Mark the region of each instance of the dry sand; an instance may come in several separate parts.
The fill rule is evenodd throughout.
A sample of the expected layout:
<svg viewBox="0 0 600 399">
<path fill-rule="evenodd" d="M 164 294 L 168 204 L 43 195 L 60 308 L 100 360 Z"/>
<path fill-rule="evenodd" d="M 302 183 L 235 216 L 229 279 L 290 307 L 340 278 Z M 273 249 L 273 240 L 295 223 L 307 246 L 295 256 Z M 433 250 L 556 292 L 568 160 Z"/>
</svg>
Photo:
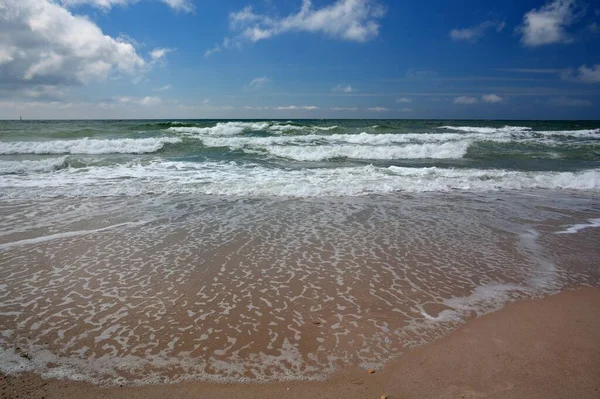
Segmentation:
<svg viewBox="0 0 600 399">
<path fill-rule="evenodd" d="M 600 288 L 586 288 L 560 294 L 540 300 L 523 301 L 511 304 L 502 310 L 474 320 L 440 340 L 410 351 L 373 375 L 363 370 L 345 370 L 322 383 L 304 382 L 246 385 L 239 384 L 223 385 L 200 383 L 158 386 L 101 388 L 89 384 L 41 379 L 33 375 L 8 376 L 0 377 L 0 397 L 5 398 L 276 398 L 379 398 L 383 395 L 390 398 L 600 398 Z"/>
</svg>

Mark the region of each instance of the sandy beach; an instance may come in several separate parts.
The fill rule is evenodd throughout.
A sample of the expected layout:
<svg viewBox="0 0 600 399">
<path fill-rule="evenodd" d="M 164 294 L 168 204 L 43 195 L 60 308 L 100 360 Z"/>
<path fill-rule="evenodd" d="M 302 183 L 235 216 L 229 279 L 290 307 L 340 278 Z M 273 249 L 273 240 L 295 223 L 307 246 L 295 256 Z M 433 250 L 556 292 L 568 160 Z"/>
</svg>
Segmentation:
<svg viewBox="0 0 600 399">
<path fill-rule="evenodd" d="M 600 398 L 600 39 L 600 0 L 454 1 L 335 0 L 237 1 L 165 0 L 0 0 L 0 399 L 130 399 L 215 399 Z"/>
<path fill-rule="evenodd" d="M 84 383 L 44 380 L 34 375 L 2 376 L 1 398 L 261 398 L 274 397 L 299 398 L 379 398 L 383 395 L 390 399 L 397 398 L 594 398 L 600 395 L 600 288 L 584 288 L 562 293 L 538 300 L 525 300 L 509 304 L 504 309 L 472 320 L 454 332 L 434 342 L 412 350 L 373 374 L 357 369 L 340 371 L 325 382 L 285 382 L 270 384 L 226 384 L 192 383 L 138 387 L 121 387 L 103 388 Z"/>
</svg>

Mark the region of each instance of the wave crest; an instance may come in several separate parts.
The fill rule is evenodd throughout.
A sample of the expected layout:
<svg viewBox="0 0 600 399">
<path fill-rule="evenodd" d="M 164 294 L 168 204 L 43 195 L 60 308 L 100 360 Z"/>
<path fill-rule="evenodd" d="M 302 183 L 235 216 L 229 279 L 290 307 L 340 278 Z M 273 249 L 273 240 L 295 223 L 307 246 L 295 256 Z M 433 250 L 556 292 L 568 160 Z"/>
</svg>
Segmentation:
<svg viewBox="0 0 600 399">
<path fill-rule="evenodd" d="M 133 154 L 152 153 L 162 149 L 166 143 L 177 143 L 181 142 L 181 138 L 167 137 L 159 137 L 161 138 L 125 139 L 89 139 L 87 138 L 75 140 L 48 141 L 40 142 L 0 142 L 0 154 L 4 155 L 21 154 L 88 154 L 92 155 L 103 154 Z"/>
<path fill-rule="evenodd" d="M 62 169 L 68 166 L 67 157 L 62 157 L 60 158 L 51 158 L 40 160 L 30 160 L 8 161 L 0 161 L 0 174 L 20 174 L 40 172 L 50 172 Z"/>
</svg>

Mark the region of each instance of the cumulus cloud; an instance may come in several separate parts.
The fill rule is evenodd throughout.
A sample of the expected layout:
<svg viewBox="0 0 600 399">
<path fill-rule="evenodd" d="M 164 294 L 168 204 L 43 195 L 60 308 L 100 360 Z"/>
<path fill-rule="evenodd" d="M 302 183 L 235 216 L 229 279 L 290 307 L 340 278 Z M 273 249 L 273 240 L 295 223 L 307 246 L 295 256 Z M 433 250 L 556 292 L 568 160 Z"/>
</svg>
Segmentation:
<svg viewBox="0 0 600 399">
<path fill-rule="evenodd" d="M 405 113 L 409 113 L 413 112 L 413 109 L 411 108 L 405 108 L 401 109 L 401 112 Z"/>
<path fill-rule="evenodd" d="M 297 13 L 291 14 L 286 17 L 255 13 L 251 5 L 230 15 L 230 21 L 231 29 L 239 33 L 241 37 L 252 42 L 263 40 L 289 32 L 301 32 L 320 33 L 332 38 L 358 42 L 365 42 L 373 39 L 378 36 L 380 27 L 379 21 L 385 15 L 385 9 L 372 0 L 338 0 L 332 4 L 319 8 L 313 7 L 312 0 L 303 0 L 301 9 Z"/>
<path fill-rule="evenodd" d="M 222 49 L 220 45 L 216 43 L 215 47 L 206 50 L 204 54 L 205 59 L 206 58 L 214 54 L 222 51 Z"/>
<path fill-rule="evenodd" d="M 389 111 L 389 109 L 384 107 L 372 107 L 368 108 L 369 111 L 378 112 L 385 112 Z"/>
<path fill-rule="evenodd" d="M 501 103 L 503 100 L 503 98 L 495 94 L 488 94 L 482 96 L 482 101 L 488 103 Z"/>
<path fill-rule="evenodd" d="M 192 0 L 162 0 L 162 2 L 166 4 L 172 8 L 177 11 L 192 12 L 194 11 L 194 7 L 191 1 Z"/>
<path fill-rule="evenodd" d="M 411 103 L 412 101 L 412 99 L 404 97 L 402 98 L 397 98 L 396 101 L 398 103 Z"/>
<path fill-rule="evenodd" d="M 117 102 L 123 104 L 127 104 L 143 106 L 154 106 L 159 105 L 163 102 L 160 97 L 151 96 L 141 97 L 132 97 L 125 96 L 116 98 Z"/>
<path fill-rule="evenodd" d="M 462 40 L 474 42 L 483 37 L 488 29 L 493 29 L 497 32 L 501 32 L 505 26 L 505 22 L 491 21 L 487 20 L 475 26 L 469 28 L 459 29 L 455 29 L 450 32 L 451 40 L 458 41 Z"/>
<path fill-rule="evenodd" d="M 600 83 L 600 63 L 589 67 L 586 65 L 579 67 L 576 71 L 568 70 L 563 73 L 563 78 L 567 80 L 571 80 L 584 83 Z"/>
<path fill-rule="evenodd" d="M 341 84 L 334 87 L 333 87 L 332 91 L 336 92 L 347 93 L 355 92 L 357 90 L 351 87 L 353 86 L 347 85 L 343 85 Z"/>
<path fill-rule="evenodd" d="M 164 59 L 168 53 L 175 51 L 173 50 L 175 49 L 165 48 L 156 48 L 150 52 L 149 55 L 150 55 L 152 60 L 155 61 L 159 61 Z"/>
<path fill-rule="evenodd" d="M 0 89 L 19 91 L 25 87 L 78 85 L 96 80 L 102 80 L 114 74 L 139 76 L 147 66 L 132 44 L 120 38 L 113 38 L 104 34 L 101 29 L 87 18 L 74 15 L 68 10 L 49 0 L 2 0 L 0 7 Z"/>
<path fill-rule="evenodd" d="M 581 17 L 584 11 L 578 0 L 554 0 L 537 9 L 533 9 L 526 13 L 523 18 L 523 24 L 516 30 L 522 34 L 521 40 L 524 45 L 533 47 L 557 43 L 570 43 L 572 39 L 566 29 Z"/>
<path fill-rule="evenodd" d="M 272 109 L 277 110 L 307 110 L 311 111 L 312 110 L 316 110 L 320 108 L 312 105 L 308 106 L 299 106 L 291 105 L 289 106 L 281 106 L 275 107 Z"/>
<path fill-rule="evenodd" d="M 249 88 L 254 89 L 258 89 L 270 82 L 269 78 L 265 76 L 261 77 L 258 77 L 253 79 L 247 86 Z"/>
<path fill-rule="evenodd" d="M 173 87 L 169 84 L 159 87 L 153 89 L 153 91 L 159 92 L 163 92 L 171 89 Z"/>
<path fill-rule="evenodd" d="M 59 0 L 62 4 L 68 7 L 72 7 L 82 5 L 89 5 L 106 10 L 108 10 L 114 6 L 124 6 L 135 3 L 139 0 Z M 160 0 L 161 2 L 166 4 L 173 9 L 177 11 L 190 12 L 195 11 L 191 0 Z"/>
<path fill-rule="evenodd" d="M 549 105 L 560 107 L 588 107 L 593 104 L 588 100 L 584 100 L 563 96 L 561 97 L 551 98 L 548 102 Z"/>
<path fill-rule="evenodd" d="M 456 97 L 453 101 L 454 104 L 457 104 L 470 105 L 478 103 L 478 99 L 474 97 L 464 96 L 458 96 L 460 97 Z"/>
</svg>

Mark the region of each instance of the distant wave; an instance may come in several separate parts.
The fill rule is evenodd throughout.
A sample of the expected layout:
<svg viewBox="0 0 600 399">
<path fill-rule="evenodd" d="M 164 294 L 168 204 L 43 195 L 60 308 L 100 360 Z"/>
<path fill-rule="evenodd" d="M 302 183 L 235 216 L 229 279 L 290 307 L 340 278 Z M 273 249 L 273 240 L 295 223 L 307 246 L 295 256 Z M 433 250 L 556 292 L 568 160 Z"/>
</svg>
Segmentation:
<svg viewBox="0 0 600 399">
<path fill-rule="evenodd" d="M 563 136 L 569 136 L 581 138 L 600 138 L 600 128 L 593 129 L 567 130 L 534 130 L 530 127 L 516 126 L 506 126 L 498 128 L 492 127 L 455 126 L 443 126 L 438 129 L 443 129 L 471 133 L 491 134 L 496 133 L 504 134 L 509 133 L 523 133 L 532 135 Z"/>
<path fill-rule="evenodd" d="M 375 134 L 361 133 L 359 134 L 314 134 L 283 136 L 257 137 L 198 137 L 206 146 L 213 147 L 224 147 L 241 148 L 245 146 L 254 147 L 260 147 L 272 145 L 292 145 L 315 144 L 355 144 L 377 146 L 395 144 L 418 143 L 436 143 L 469 139 L 475 139 L 480 137 L 473 135 L 466 135 L 457 133 L 423 134 L 415 134 L 411 133 L 401 134 Z"/>
<path fill-rule="evenodd" d="M 167 130 L 174 132 L 195 135 L 204 135 L 227 136 L 240 134 L 247 130 L 254 131 L 267 129 L 270 125 L 269 123 L 265 122 L 218 122 L 215 126 L 209 127 L 171 127 Z"/>
<path fill-rule="evenodd" d="M 443 126 L 439 128 L 442 129 L 453 130 L 457 131 L 477 133 L 496 133 L 519 132 L 531 130 L 531 127 L 515 126 L 505 126 L 500 128 L 490 127 L 484 127 L 462 126 Z"/>
<path fill-rule="evenodd" d="M 86 139 L 36 142 L 0 142 L 0 154 L 6 155 L 13 154 L 118 154 L 133 154 L 150 153 L 158 151 L 167 143 L 177 143 L 181 142 L 181 138 L 171 137 L 160 137 L 162 138 L 124 139 Z"/>
<path fill-rule="evenodd" d="M 600 129 L 585 129 L 581 130 L 568 130 L 546 131 L 536 131 L 533 133 L 548 136 L 568 136 L 580 138 L 600 138 Z"/>
<path fill-rule="evenodd" d="M 245 132 L 267 131 L 276 133 L 310 131 L 329 131 L 339 129 L 339 126 L 307 126 L 287 123 L 283 124 L 271 122 L 219 122 L 211 127 L 197 127 L 171 126 L 168 130 L 172 132 L 190 135 L 191 136 L 232 136 L 241 134 Z"/>
<path fill-rule="evenodd" d="M 319 161 L 337 158 L 389 160 L 394 159 L 457 159 L 461 158 L 465 155 L 470 144 L 470 141 L 458 141 L 458 142 L 438 144 L 409 144 L 402 146 L 370 146 L 348 145 L 308 146 L 269 146 L 264 148 L 271 154 L 280 157 L 301 161 Z"/>
</svg>

